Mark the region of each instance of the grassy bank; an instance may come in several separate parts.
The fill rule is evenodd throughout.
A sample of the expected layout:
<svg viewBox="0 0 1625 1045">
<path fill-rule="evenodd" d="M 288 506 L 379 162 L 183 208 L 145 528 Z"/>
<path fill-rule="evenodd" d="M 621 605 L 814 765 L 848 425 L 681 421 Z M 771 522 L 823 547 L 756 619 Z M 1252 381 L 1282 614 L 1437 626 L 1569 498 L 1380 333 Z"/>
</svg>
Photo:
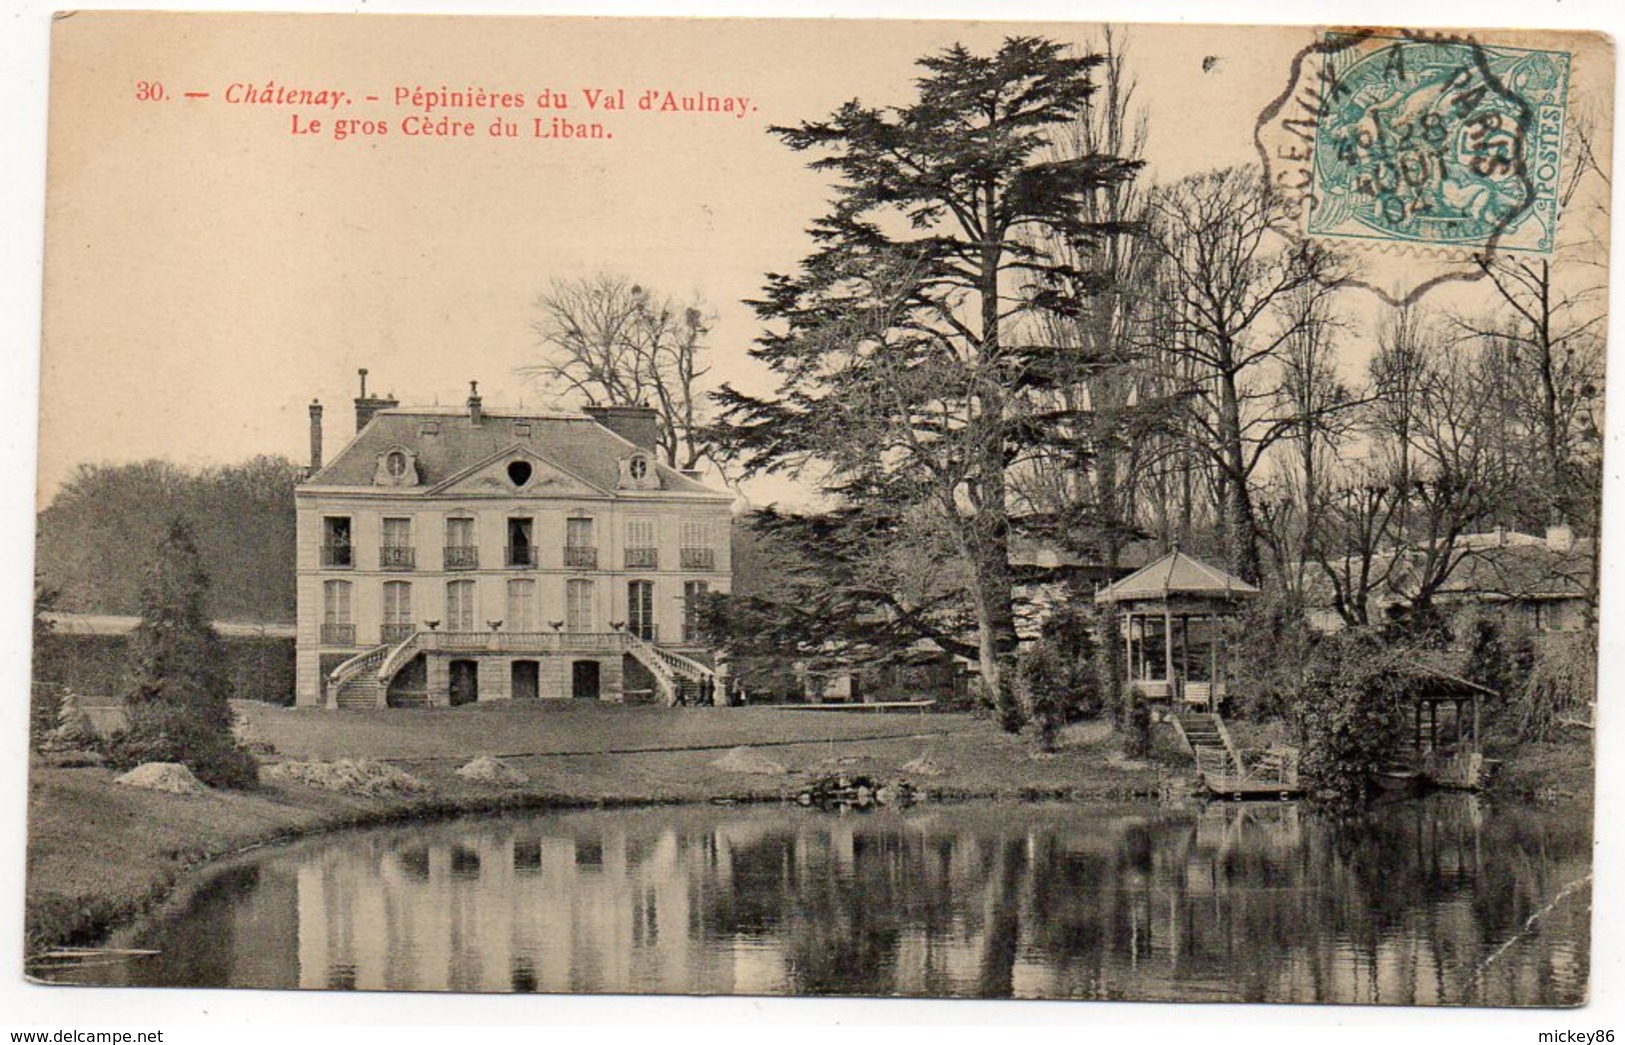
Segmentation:
<svg viewBox="0 0 1625 1045">
<path fill-rule="evenodd" d="M 324 760 L 347 757 L 391 761 L 429 786 L 422 795 L 372 799 L 289 784 L 270 784 L 255 792 L 185 797 L 118 787 L 108 769 L 34 766 L 30 776 L 27 931 L 29 952 L 95 940 L 164 897 L 180 874 L 212 858 L 253 845 L 363 823 L 509 808 L 790 797 L 806 779 L 836 770 L 899 779 L 904 764 L 925 755 L 941 774 L 910 779 L 938 797 L 1030 797 L 1117 798 L 1156 794 L 1170 773 L 1165 766 L 1123 759 L 1116 738 L 1102 725 L 1072 727 L 1055 755 L 1035 756 L 1029 739 L 1007 736 L 987 721 L 961 714 L 893 715 L 798 712 L 761 708 L 732 709 L 495 705 L 457 709 L 344 713 L 242 705 L 251 736 L 276 750 L 267 760 Z M 519 787 L 470 783 L 455 775 L 456 768 L 478 754 L 500 755 L 530 778 Z M 730 773 L 712 764 L 738 745 L 785 766 L 783 774 Z"/>
<path fill-rule="evenodd" d="M 398 819 L 506 809 L 715 800 L 774 800 L 792 797 L 808 779 L 839 770 L 893 780 L 904 776 L 933 797 L 1118 799 L 1153 795 L 1189 782 L 1194 769 L 1168 729 L 1157 731 L 1152 761 L 1126 760 L 1117 737 L 1102 723 L 1069 727 L 1056 754 L 1036 756 L 1029 738 L 1004 735 L 989 721 L 962 714 L 815 713 L 762 708 L 727 709 L 497 704 L 457 709 L 339 713 L 241 704 L 251 737 L 275 749 L 266 761 L 320 761 L 351 757 L 389 761 L 428 785 L 423 794 L 382 798 L 346 795 L 288 783 L 269 783 L 256 792 L 185 797 L 118 787 L 108 769 L 34 766 L 30 776 L 27 931 L 29 951 L 93 942 L 163 898 L 180 875 L 209 859 L 250 846 L 327 830 Z M 1505 763 L 1494 790 L 1505 795 L 1589 801 L 1592 791 L 1591 737 L 1587 734 L 1490 753 Z M 518 786 L 470 783 L 454 771 L 482 753 L 501 756 L 530 779 Z M 729 772 L 714 764 L 737 745 L 784 766 L 783 774 Z M 1231 729 L 1244 748 L 1281 741 L 1275 731 L 1238 722 Z M 902 767 L 924 755 L 940 772 L 934 775 L 907 774 Z"/>
</svg>

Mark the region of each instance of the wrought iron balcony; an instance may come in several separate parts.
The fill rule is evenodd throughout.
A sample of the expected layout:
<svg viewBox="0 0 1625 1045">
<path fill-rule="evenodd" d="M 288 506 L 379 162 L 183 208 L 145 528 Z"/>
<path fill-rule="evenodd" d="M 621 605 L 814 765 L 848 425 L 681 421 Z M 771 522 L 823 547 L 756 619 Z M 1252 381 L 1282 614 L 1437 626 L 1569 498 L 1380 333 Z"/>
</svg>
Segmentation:
<svg viewBox="0 0 1625 1045">
<path fill-rule="evenodd" d="M 416 624 L 410 623 L 386 623 L 381 626 L 381 642 L 391 644 L 397 644 L 406 640 L 416 631 Z"/>
<path fill-rule="evenodd" d="M 596 568 L 598 564 L 597 548 L 593 547 L 565 546 L 564 551 L 564 565 L 568 567 L 585 568 Z"/>
<path fill-rule="evenodd" d="M 326 567 L 353 567 L 354 563 L 353 546 L 349 544 L 325 543 L 321 547 L 321 566 Z"/>
<path fill-rule="evenodd" d="M 445 546 L 443 550 L 444 556 L 444 569 L 449 570 L 470 570 L 478 568 L 478 548 L 474 546 Z"/>
<path fill-rule="evenodd" d="M 535 545 L 508 545 L 506 549 L 506 566 L 514 568 L 534 568 L 537 564 L 537 549 Z"/>
<path fill-rule="evenodd" d="M 379 563 L 381 569 L 394 570 L 408 570 L 415 569 L 415 548 L 407 546 L 396 546 L 386 545 L 379 548 Z"/>
<path fill-rule="evenodd" d="M 354 646 L 356 639 L 356 626 L 352 623 L 322 623 L 320 637 L 322 645 L 335 646 Z"/>
<path fill-rule="evenodd" d="M 646 548 L 625 548 L 625 567 L 631 569 L 651 569 L 658 568 L 659 557 L 657 548 L 650 547 Z"/>
<path fill-rule="evenodd" d="M 464 630 L 418 632 L 414 648 L 421 651 L 478 652 L 521 654 L 530 653 L 623 652 L 629 640 L 623 632 L 582 632 L 560 631 L 525 632 Z"/>
<path fill-rule="evenodd" d="M 680 553 L 681 567 L 685 569 L 711 570 L 715 568 L 715 550 L 710 548 L 683 548 Z"/>
</svg>

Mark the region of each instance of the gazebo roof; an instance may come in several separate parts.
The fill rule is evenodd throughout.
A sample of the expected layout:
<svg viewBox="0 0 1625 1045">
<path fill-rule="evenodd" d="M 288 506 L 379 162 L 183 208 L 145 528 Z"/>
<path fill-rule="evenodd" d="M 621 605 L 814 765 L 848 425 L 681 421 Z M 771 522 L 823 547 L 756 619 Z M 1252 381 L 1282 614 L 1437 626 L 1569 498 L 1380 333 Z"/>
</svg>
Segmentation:
<svg viewBox="0 0 1625 1045">
<path fill-rule="evenodd" d="M 1230 598 L 1257 595 L 1260 589 L 1236 577 L 1176 549 L 1128 576 L 1100 590 L 1095 597 L 1097 602 L 1112 602 L 1166 599 L 1172 596 L 1186 595 Z"/>
</svg>

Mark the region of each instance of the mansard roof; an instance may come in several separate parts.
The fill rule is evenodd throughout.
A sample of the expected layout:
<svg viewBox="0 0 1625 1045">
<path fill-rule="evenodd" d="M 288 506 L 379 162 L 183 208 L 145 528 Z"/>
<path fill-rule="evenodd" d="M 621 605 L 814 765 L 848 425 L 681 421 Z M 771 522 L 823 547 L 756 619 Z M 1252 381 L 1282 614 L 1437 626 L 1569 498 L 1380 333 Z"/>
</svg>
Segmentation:
<svg viewBox="0 0 1625 1045">
<path fill-rule="evenodd" d="M 403 495 L 422 494 L 517 447 L 549 461 L 591 485 L 606 491 L 615 491 L 620 481 L 620 463 L 640 448 L 585 414 L 522 412 L 484 410 L 477 426 L 466 410 L 442 407 L 395 408 L 379 411 L 334 458 L 302 484 L 302 490 L 373 488 L 379 456 L 399 447 L 414 451 L 420 479 L 417 485 L 392 491 Z M 660 463 L 656 453 L 648 452 L 663 491 L 718 496 L 725 495 Z M 529 435 L 518 434 L 518 424 L 529 425 Z"/>
</svg>

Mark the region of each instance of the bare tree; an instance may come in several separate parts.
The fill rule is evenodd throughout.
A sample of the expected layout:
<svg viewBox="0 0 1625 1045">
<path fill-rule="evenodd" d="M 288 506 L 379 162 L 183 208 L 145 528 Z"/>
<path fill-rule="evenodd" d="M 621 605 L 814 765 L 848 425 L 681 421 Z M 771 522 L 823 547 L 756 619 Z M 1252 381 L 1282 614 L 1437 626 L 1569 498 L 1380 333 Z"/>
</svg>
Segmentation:
<svg viewBox="0 0 1625 1045">
<path fill-rule="evenodd" d="M 599 273 L 585 278 L 553 281 L 535 304 L 540 314 L 533 324 L 543 352 L 540 361 L 519 368 L 519 373 L 535 380 L 551 393 L 580 395 L 591 405 L 650 405 L 660 414 L 660 451 L 670 467 L 692 470 L 707 456 L 701 413 L 707 395 L 703 381 L 710 368 L 704 362 L 711 319 L 700 301 L 684 304 L 649 290 L 619 273 Z"/>
<path fill-rule="evenodd" d="M 1576 523 L 1595 533 L 1600 510 L 1601 398 L 1607 296 L 1606 247 L 1600 232 L 1608 227 L 1609 179 L 1593 153 L 1594 117 L 1579 113 L 1569 127 L 1558 194 L 1564 218 L 1555 252 L 1551 257 L 1505 251 L 1483 254 L 1477 260 L 1494 293 L 1495 311 L 1486 317 L 1457 316 L 1457 323 L 1468 336 L 1501 346 L 1502 388 L 1510 412 L 1542 466 L 1533 487 L 1544 499 L 1545 523 Z"/>
<path fill-rule="evenodd" d="M 1274 417 L 1288 426 L 1280 444 L 1278 487 L 1282 495 L 1268 506 L 1265 520 L 1281 583 L 1290 592 L 1302 595 L 1313 553 L 1318 543 L 1334 473 L 1344 441 L 1354 429 L 1354 412 L 1361 402 L 1338 374 L 1335 335 L 1338 326 L 1331 316 L 1329 297 L 1316 285 L 1300 287 L 1285 297 L 1282 308 L 1288 319 L 1288 333 L 1281 346 Z"/>
<path fill-rule="evenodd" d="M 1208 450 L 1220 482 L 1223 519 L 1231 569 L 1248 580 L 1259 580 L 1261 532 L 1252 489 L 1254 476 L 1269 449 L 1291 432 L 1298 418 L 1279 415 L 1279 356 L 1314 318 L 1318 299 L 1333 292 L 1342 279 L 1335 258 L 1312 244 L 1280 249 L 1275 232 L 1284 218 L 1280 201 L 1254 168 L 1237 167 L 1191 176 L 1153 196 L 1154 239 L 1170 273 L 1176 298 L 1176 331 L 1170 350 L 1189 359 L 1198 371 L 1188 415 L 1196 442 Z"/>
</svg>

